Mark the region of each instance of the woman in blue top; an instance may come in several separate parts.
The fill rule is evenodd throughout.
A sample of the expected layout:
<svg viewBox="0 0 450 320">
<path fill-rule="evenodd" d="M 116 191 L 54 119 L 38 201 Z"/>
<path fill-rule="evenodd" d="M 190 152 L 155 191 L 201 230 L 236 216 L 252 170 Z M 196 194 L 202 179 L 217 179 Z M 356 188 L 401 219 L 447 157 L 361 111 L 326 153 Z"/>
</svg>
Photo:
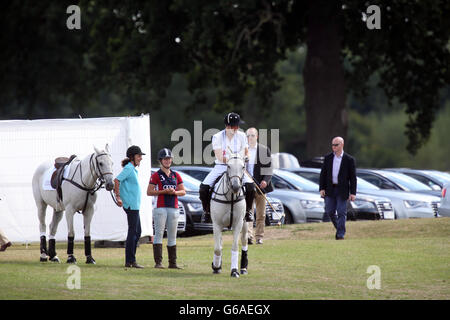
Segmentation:
<svg viewBox="0 0 450 320">
<path fill-rule="evenodd" d="M 142 159 L 142 155 L 145 155 L 138 146 L 132 146 L 127 149 L 126 155 L 127 157 L 122 162 L 123 171 L 114 180 L 115 185 L 114 189 L 118 205 L 124 208 L 127 215 L 128 225 L 128 231 L 126 243 L 126 248 L 125 252 L 126 256 L 126 260 L 125 267 L 144 268 L 137 263 L 135 257 L 137 245 L 141 235 L 141 228 L 139 211 L 141 198 L 141 191 L 138 180 L 138 172 L 136 168 L 139 166 Z"/>
</svg>

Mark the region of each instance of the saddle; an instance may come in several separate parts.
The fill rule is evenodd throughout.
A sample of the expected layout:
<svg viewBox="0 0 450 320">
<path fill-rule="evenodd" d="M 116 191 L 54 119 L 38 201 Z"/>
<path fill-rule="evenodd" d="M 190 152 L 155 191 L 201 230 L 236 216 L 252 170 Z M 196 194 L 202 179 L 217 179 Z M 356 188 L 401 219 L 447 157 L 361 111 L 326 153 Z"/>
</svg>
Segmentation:
<svg viewBox="0 0 450 320">
<path fill-rule="evenodd" d="M 56 189 L 57 191 L 58 197 L 58 201 L 62 201 L 63 199 L 61 185 L 64 178 L 63 176 L 64 174 L 65 167 L 71 163 L 76 156 L 77 155 L 73 155 L 69 158 L 65 157 L 59 157 L 55 159 L 54 167 L 56 168 L 51 177 L 50 183 L 51 183 L 52 188 Z"/>
</svg>

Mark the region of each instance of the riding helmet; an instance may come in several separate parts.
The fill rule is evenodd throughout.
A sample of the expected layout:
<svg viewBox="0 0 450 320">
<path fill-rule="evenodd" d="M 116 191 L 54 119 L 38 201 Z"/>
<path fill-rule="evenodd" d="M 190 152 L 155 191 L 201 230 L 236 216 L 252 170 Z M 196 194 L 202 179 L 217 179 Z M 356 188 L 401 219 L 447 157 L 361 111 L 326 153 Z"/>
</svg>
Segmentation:
<svg viewBox="0 0 450 320">
<path fill-rule="evenodd" d="M 167 148 L 165 148 L 161 149 L 158 153 L 158 160 L 160 160 L 166 158 L 173 158 L 171 150 Z"/>
<path fill-rule="evenodd" d="M 134 155 L 144 155 L 146 154 L 141 151 L 140 147 L 133 145 L 128 148 L 126 154 L 127 158 L 132 159 L 133 159 Z"/>
<path fill-rule="evenodd" d="M 226 126 L 238 126 L 241 122 L 239 114 L 232 112 L 226 115 L 224 119 L 224 122 Z"/>
</svg>

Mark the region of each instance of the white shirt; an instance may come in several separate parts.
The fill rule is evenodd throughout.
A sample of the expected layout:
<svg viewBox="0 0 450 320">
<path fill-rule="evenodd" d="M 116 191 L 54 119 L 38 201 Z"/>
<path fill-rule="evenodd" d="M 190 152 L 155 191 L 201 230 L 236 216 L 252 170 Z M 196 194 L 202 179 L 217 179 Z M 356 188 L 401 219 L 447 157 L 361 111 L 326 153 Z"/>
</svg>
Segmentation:
<svg viewBox="0 0 450 320">
<path fill-rule="evenodd" d="M 257 149 L 257 145 L 256 143 L 254 147 L 249 146 L 249 161 L 247 165 L 247 170 L 253 177 L 254 173 L 254 167 L 256 163 Z"/>
<path fill-rule="evenodd" d="M 334 155 L 333 161 L 332 178 L 332 183 L 334 184 L 338 184 L 338 176 L 342 159 L 344 153 L 342 150 L 342 154 L 339 156 L 335 154 Z"/>
<path fill-rule="evenodd" d="M 230 140 L 226 135 L 225 129 L 215 134 L 212 138 L 212 146 L 213 150 L 220 149 L 222 150 L 222 155 L 225 156 L 229 151 L 228 146 L 234 154 L 242 151 L 243 154 L 246 148 L 248 148 L 248 143 L 247 138 L 244 132 L 239 130 L 235 133 Z M 215 163 L 218 164 L 225 164 L 217 159 L 216 158 Z"/>
</svg>

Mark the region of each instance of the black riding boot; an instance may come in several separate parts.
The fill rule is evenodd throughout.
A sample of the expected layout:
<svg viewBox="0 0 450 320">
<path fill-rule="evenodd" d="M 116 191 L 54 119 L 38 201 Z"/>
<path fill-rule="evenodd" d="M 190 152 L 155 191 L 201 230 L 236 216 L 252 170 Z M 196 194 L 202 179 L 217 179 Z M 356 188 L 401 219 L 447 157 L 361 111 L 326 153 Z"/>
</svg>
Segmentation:
<svg viewBox="0 0 450 320">
<path fill-rule="evenodd" d="M 202 203 L 204 214 L 204 222 L 207 223 L 212 223 L 210 212 L 210 186 L 202 183 L 200 186 L 199 193 L 199 197 Z"/>
<path fill-rule="evenodd" d="M 253 220 L 253 213 L 252 215 L 253 208 L 253 204 L 255 196 L 255 189 L 253 183 L 246 183 L 245 186 L 246 193 L 245 196 L 246 204 L 246 208 L 245 221 L 248 222 L 252 222 Z"/>
</svg>

